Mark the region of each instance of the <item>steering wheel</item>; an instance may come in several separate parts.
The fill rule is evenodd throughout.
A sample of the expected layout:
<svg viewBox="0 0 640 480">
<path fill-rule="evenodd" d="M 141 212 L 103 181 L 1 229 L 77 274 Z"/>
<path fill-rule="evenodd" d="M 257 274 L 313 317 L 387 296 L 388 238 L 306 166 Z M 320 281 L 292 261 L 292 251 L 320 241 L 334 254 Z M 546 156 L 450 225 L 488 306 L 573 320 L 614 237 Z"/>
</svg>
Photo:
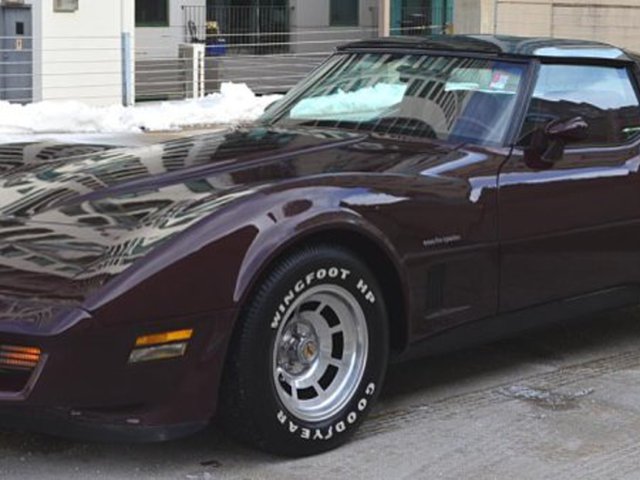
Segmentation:
<svg viewBox="0 0 640 480">
<path fill-rule="evenodd" d="M 437 136 L 432 126 L 424 120 L 410 117 L 391 116 L 389 117 L 383 117 L 375 126 L 373 130 L 378 132 L 386 130 L 386 132 L 404 135 L 409 135 L 418 137 L 435 139 Z"/>
<path fill-rule="evenodd" d="M 452 137 L 483 139 L 488 138 L 492 132 L 492 128 L 486 124 L 472 117 L 465 116 L 458 119 L 452 132 Z M 469 128 L 466 126 L 470 126 L 475 130 L 479 130 L 478 134 L 474 131 L 468 132 Z M 461 129 L 461 125 L 466 128 Z"/>
</svg>

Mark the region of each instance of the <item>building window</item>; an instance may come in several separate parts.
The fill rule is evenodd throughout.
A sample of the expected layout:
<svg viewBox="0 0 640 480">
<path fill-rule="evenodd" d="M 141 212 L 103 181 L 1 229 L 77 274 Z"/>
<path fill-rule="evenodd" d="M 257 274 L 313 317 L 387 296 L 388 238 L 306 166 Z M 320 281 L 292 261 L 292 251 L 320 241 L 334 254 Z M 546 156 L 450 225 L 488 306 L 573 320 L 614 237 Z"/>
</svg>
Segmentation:
<svg viewBox="0 0 640 480">
<path fill-rule="evenodd" d="M 169 26 L 169 15 L 168 4 L 169 0 L 135 0 L 136 26 L 148 27 L 155 26 Z"/>
<path fill-rule="evenodd" d="M 54 0 L 54 12 L 74 12 L 78 10 L 79 0 Z"/>
<path fill-rule="evenodd" d="M 359 0 L 330 0 L 330 26 L 359 26 Z"/>
</svg>

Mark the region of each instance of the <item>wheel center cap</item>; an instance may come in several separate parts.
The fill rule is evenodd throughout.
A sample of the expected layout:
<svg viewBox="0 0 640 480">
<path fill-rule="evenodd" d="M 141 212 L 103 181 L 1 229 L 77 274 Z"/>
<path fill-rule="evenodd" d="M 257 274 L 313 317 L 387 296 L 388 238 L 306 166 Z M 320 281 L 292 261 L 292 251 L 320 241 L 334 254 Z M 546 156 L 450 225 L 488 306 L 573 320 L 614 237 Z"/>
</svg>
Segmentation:
<svg viewBox="0 0 640 480">
<path fill-rule="evenodd" d="M 316 341 L 312 340 L 306 340 L 301 343 L 299 350 L 299 355 L 302 361 L 309 363 L 313 361 L 317 358 L 318 352 L 318 345 Z"/>
</svg>

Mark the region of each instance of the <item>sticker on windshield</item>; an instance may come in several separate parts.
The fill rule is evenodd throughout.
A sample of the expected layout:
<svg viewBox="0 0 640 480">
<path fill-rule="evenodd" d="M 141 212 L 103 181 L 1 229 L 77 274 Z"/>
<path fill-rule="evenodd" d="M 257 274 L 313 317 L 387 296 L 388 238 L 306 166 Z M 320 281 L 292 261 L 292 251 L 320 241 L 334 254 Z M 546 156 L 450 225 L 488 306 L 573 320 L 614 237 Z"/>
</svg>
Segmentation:
<svg viewBox="0 0 640 480">
<path fill-rule="evenodd" d="M 494 72 L 492 78 L 489 88 L 493 90 L 505 90 L 509 84 L 510 78 L 510 74 L 503 72 Z"/>
</svg>

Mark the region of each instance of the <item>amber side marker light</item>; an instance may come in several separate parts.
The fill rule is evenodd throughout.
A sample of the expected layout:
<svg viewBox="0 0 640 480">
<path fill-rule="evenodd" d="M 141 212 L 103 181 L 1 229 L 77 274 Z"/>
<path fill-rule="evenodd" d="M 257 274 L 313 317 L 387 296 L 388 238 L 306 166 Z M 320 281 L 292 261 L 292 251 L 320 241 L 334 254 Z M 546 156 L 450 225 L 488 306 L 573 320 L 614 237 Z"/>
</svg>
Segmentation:
<svg viewBox="0 0 640 480">
<path fill-rule="evenodd" d="M 0 369 L 21 370 L 34 370 L 39 362 L 42 354 L 40 348 L 4 345 L 0 345 Z"/>
<path fill-rule="evenodd" d="M 193 335 L 193 329 L 179 330 L 141 336 L 136 339 L 135 347 L 130 354 L 129 359 L 129 363 L 137 363 L 158 360 L 170 359 L 183 356 L 186 352 L 189 341 Z"/>
</svg>

